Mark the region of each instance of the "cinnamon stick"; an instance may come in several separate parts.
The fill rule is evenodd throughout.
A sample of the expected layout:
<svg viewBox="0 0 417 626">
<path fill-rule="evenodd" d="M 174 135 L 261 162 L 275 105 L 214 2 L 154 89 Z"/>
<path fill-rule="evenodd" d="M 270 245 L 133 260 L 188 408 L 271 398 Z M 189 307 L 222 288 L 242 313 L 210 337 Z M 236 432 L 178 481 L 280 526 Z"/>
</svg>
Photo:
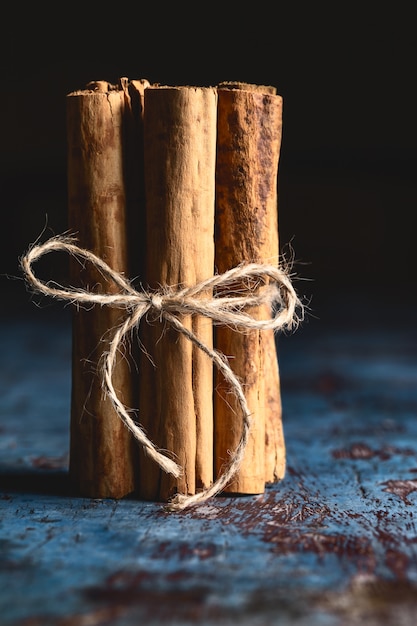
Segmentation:
<svg viewBox="0 0 417 626">
<path fill-rule="evenodd" d="M 68 208 L 70 229 L 76 234 L 79 244 L 99 256 L 116 271 L 129 276 L 127 241 L 127 200 L 124 156 L 124 128 L 128 113 L 126 85 L 113 86 L 104 81 L 88 84 L 88 89 L 70 93 L 67 97 L 68 181 Z M 72 382 L 70 449 L 70 477 L 77 492 L 88 497 L 121 498 L 135 489 L 136 448 L 131 435 L 115 412 L 110 401 L 103 392 L 99 368 L 102 355 L 106 351 L 111 331 L 122 319 L 122 312 L 112 308 L 96 306 L 89 310 L 76 310 L 73 315 Z M 74 259 L 70 266 L 71 284 L 87 286 L 100 292 L 114 293 L 118 288 L 91 267 L 82 268 Z M 126 406 L 132 407 L 132 393 L 129 364 L 122 354 L 114 374 L 115 389 Z"/>
<path fill-rule="evenodd" d="M 214 263 L 214 220 L 217 92 L 212 88 L 150 86 L 145 93 L 144 126 L 145 179 L 147 224 L 147 245 L 146 282 L 152 289 L 163 285 L 192 285 L 213 275 Z M 142 453 L 140 461 L 140 495 L 147 499 L 165 501 L 178 492 L 190 495 L 210 485 L 213 479 L 213 375 L 211 360 L 175 330 L 166 327 L 157 318 L 143 325 L 141 339 L 154 364 L 145 356 L 141 359 L 140 376 L 140 420 L 150 438 L 157 446 L 172 453 L 185 472 L 178 480 L 166 475 Z M 204 318 L 186 316 L 180 321 L 189 328 L 208 346 L 212 346 L 212 323 Z"/>
<path fill-rule="evenodd" d="M 221 273 L 243 262 L 278 263 L 277 177 L 281 140 L 282 116 L 282 100 L 274 88 L 240 83 L 223 83 L 218 88 L 218 123 L 216 185 L 216 268 Z M 282 416 L 278 364 L 273 331 L 257 331 L 241 334 L 220 326 L 216 331 L 216 348 L 231 357 L 231 365 L 242 381 L 253 419 L 250 440 L 240 472 L 226 491 L 234 493 L 263 493 L 266 482 L 282 478 L 285 472 L 285 445 L 282 427 Z M 217 388 L 219 392 L 215 397 L 215 456 L 217 473 L 228 459 L 230 452 L 236 448 L 241 434 L 241 419 L 236 402 L 229 395 L 221 376 L 217 374 Z M 268 317 L 271 311 L 260 310 L 252 312 L 253 316 Z"/>
</svg>

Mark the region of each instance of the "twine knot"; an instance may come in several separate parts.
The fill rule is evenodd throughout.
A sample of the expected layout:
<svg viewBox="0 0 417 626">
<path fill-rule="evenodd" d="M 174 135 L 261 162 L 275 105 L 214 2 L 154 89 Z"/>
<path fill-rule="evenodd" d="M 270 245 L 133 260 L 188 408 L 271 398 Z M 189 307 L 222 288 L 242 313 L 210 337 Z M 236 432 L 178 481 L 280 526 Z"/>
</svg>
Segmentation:
<svg viewBox="0 0 417 626">
<path fill-rule="evenodd" d="M 128 334 L 134 327 L 138 328 L 142 319 L 151 309 L 205 353 L 222 373 L 238 401 L 242 414 L 242 435 L 228 465 L 210 487 L 194 495 L 177 494 L 169 504 L 170 510 L 180 510 L 218 494 L 227 486 L 240 467 L 248 440 L 251 424 L 251 416 L 241 384 L 231 368 L 225 355 L 206 345 L 182 323 L 181 317 L 185 315 L 202 315 L 211 319 L 214 324 L 225 324 L 239 331 L 254 329 L 262 330 L 273 329 L 274 331 L 293 328 L 302 320 L 303 309 L 286 271 L 273 265 L 252 263 L 243 264 L 191 286 L 176 289 L 172 287 L 156 292 L 137 291 L 130 282 L 91 252 L 78 246 L 73 237 L 53 237 L 42 244 L 32 246 L 20 261 L 26 280 L 33 290 L 48 296 L 73 303 L 79 306 L 97 304 L 120 308 L 126 310 L 126 319 L 114 330 L 104 362 L 102 375 L 104 388 L 118 416 L 139 442 L 147 454 L 166 472 L 178 477 L 183 469 L 170 458 L 161 452 L 147 436 L 139 424 L 134 421 L 116 393 L 113 383 L 113 375 L 118 353 Z M 77 258 L 89 262 L 120 288 L 118 293 L 100 294 L 81 289 L 66 288 L 38 280 L 31 266 L 44 255 L 55 251 L 64 251 Z M 258 307 L 268 304 L 273 315 L 267 319 L 255 319 L 247 312 L 247 308 Z M 240 291 L 233 291 L 238 283 Z"/>
<path fill-rule="evenodd" d="M 161 312 L 163 309 L 163 304 L 164 300 L 162 295 L 158 293 L 155 293 L 151 295 L 150 299 L 150 303 L 153 309 L 154 309 L 158 312 Z"/>
</svg>

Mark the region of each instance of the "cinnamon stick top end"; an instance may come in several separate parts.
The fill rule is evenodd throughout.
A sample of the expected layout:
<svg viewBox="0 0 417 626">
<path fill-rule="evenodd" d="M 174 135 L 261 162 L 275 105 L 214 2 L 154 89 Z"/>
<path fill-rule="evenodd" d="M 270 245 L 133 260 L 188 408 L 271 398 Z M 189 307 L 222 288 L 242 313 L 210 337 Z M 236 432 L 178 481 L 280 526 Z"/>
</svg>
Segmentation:
<svg viewBox="0 0 417 626">
<path fill-rule="evenodd" d="M 253 92 L 258 92 L 264 94 L 268 94 L 275 95 L 277 92 L 277 88 L 273 86 L 269 85 L 261 85 L 244 82 L 234 81 L 223 81 L 218 84 L 217 88 L 220 89 L 237 90 L 241 90 Z"/>
</svg>

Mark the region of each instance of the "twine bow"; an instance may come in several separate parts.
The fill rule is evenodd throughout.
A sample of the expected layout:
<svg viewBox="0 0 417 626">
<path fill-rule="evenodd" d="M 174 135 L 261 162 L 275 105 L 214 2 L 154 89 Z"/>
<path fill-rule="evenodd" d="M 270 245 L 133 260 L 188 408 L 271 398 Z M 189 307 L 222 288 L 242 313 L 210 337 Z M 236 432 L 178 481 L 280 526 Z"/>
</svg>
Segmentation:
<svg viewBox="0 0 417 626">
<path fill-rule="evenodd" d="M 177 463 L 158 450 L 138 423 L 134 421 L 117 395 L 113 383 L 113 374 L 117 355 L 129 332 L 140 325 L 142 318 L 152 310 L 204 352 L 222 373 L 236 397 L 242 413 L 242 431 L 239 444 L 221 474 L 210 487 L 194 495 L 177 494 L 168 506 L 172 510 L 180 510 L 218 494 L 229 483 L 240 467 L 248 440 L 251 423 L 251 415 L 240 381 L 231 368 L 225 355 L 206 345 L 180 321 L 183 315 L 200 315 L 209 318 L 217 325 L 227 325 L 238 331 L 254 329 L 263 330 L 290 329 L 300 321 L 303 309 L 288 275 L 284 270 L 272 265 L 251 263 L 241 265 L 189 287 L 181 288 L 165 287 L 160 291 L 137 291 L 132 284 L 93 253 L 78 246 L 72 237 L 53 237 L 42 244 L 32 246 L 21 260 L 21 267 L 30 286 L 37 292 L 81 306 L 97 304 L 124 309 L 128 315 L 122 324 L 115 329 L 103 365 L 103 382 L 105 390 L 121 420 L 143 447 L 146 453 L 166 472 L 178 478 L 183 470 Z M 77 258 L 91 263 L 108 279 L 114 282 L 120 289 L 120 293 L 97 293 L 75 288 L 64 288 L 51 282 L 41 282 L 33 272 L 32 265 L 44 255 L 57 251 L 64 251 Z M 271 318 L 259 320 L 252 317 L 244 310 L 250 307 L 257 307 L 268 304 L 273 314 Z M 237 283 L 247 285 L 247 293 L 227 294 Z"/>
</svg>

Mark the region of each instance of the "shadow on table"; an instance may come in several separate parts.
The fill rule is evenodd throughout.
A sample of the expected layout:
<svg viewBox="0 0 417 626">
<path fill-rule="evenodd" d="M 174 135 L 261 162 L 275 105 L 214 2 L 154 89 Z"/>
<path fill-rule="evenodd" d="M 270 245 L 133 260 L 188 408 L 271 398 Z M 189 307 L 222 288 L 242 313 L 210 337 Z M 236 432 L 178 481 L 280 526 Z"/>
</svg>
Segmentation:
<svg viewBox="0 0 417 626">
<path fill-rule="evenodd" d="M 71 496 L 75 495 L 71 487 L 68 470 L 57 470 L 43 471 L 26 469 L 22 471 L 16 471 L 14 468 L 0 467 L 0 489 L 3 493 L 2 497 L 5 498 L 7 493 L 19 493 L 42 494 L 61 496 Z"/>
</svg>

